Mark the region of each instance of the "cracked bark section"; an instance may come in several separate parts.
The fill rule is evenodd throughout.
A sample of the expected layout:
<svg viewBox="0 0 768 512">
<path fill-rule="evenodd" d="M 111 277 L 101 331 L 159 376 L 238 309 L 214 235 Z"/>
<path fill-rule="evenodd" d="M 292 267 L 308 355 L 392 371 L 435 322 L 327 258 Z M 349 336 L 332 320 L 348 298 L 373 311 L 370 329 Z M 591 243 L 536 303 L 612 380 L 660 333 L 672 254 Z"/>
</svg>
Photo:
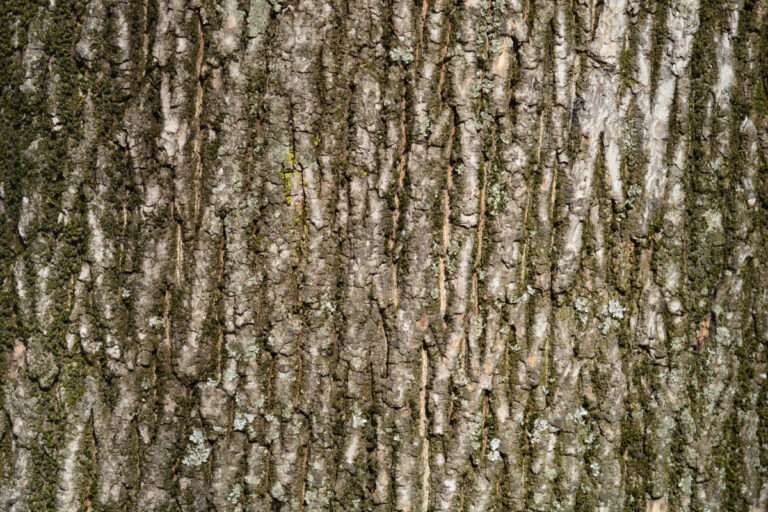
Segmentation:
<svg viewBox="0 0 768 512">
<path fill-rule="evenodd" d="M 8 0 L 0 10 L 0 210 L 0 510 L 113 510 L 642 511 L 765 510 L 768 505 L 768 269 L 768 80 L 767 1 L 466 1 L 66 0 L 38 2 Z"/>
</svg>

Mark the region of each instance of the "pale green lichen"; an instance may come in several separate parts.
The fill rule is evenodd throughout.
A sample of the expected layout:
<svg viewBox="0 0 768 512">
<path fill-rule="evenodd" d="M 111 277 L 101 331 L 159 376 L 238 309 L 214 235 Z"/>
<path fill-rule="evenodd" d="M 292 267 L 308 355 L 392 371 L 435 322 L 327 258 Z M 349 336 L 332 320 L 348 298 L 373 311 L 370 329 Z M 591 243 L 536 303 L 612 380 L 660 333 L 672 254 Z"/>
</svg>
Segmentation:
<svg viewBox="0 0 768 512">
<path fill-rule="evenodd" d="M 362 416 L 357 403 L 355 403 L 353 407 L 352 424 L 353 429 L 357 429 L 361 427 L 367 423 L 367 419 Z"/>
<path fill-rule="evenodd" d="M 715 338 L 718 344 L 721 344 L 726 346 L 730 345 L 731 341 L 731 335 L 730 331 L 727 327 L 721 326 L 717 326 Z"/>
<path fill-rule="evenodd" d="M 626 308 L 620 304 L 617 300 L 611 300 L 608 305 L 608 312 L 613 318 L 618 320 L 623 319 Z"/>
<path fill-rule="evenodd" d="M 240 499 L 242 495 L 242 486 L 239 484 L 235 484 L 228 496 L 227 499 L 230 503 L 236 504 Z"/>
<path fill-rule="evenodd" d="M 492 462 L 494 462 L 500 458 L 500 454 L 498 450 L 500 446 L 501 441 L 497 438 L 492 438 L 489 444 L 491 449 L 487 455 L 487 459 Z"/>
<path fill-rule="evenodd" d="M 583 418 L 588 415 L 588 411 L 582 407 L 577 410 L 573 411 L 566 416 L 566 419 L 583 425 Z"/>
<path fill-rule="evenodd" d="M 256 0 L 251 2 L 247 20 L 248 30 L 248 37 L 253 38 L 257 37 L 266 31 L 267 23 L 269 18 L 264 11 L 268 10 L 268 3 L 264 0 Z"/>
<path fill-rule="evenodd" d="M 235 412 L 235 417 L 233 421 L 233 429 L 237 431 L 244 431 L 247 426 L 255 420 L 255 415 L 251 413 L 245 413 L 239 410 Z"/>
<path fill-rule="evenodd" d="M 548 430 L 549 426 L 549 423 L 546 419 L 538 418 L 534 421 L 533 430 L 530 434 L 530 441 L 532 445 L 536 445 L 540 443 L 542 439 L 541 437 L 544 432 Z"/>
<path fill-rule="evenodd" d="M 423 123 L 421 123 L 420 129 L 420 133 L 422 137 L 428 137 L 432 130 L 432 124 L 430 119 L 426 119 Z"/>
<path fill-rule="evenodd" d="M 478 450 L 482 447 L 480 441 L 482 430 L 482 412 L 479 412 L 474 415 L 474 420 L 470 427 L 470 436 L 474 440 L 472 444 L 474 450 Z"/>
<path fill-rule="evenodd" d="M 401 62 L 405 64 L 408 64 L 414 60 L 414 57 L 412 53 L 406 50 L 400 48 L 396 48 L 391 50 L 389 54 L 391 60 L 395 62 Z"/>
<path fill-rule="evenodd" d="M 685 491 L 683 492 L 688 492 L 691 487 L 692 481 L 692 477 L 689 475 L 685 476 L 679 480 L 678 484 L 678 488 L 682 489 Z"/>
<path fill-rule="evenodd" d="M 197 467 L 201 465 L 207 461 L 210 454 L 210 449 L 206 444 L 203 432 L 199 429 L 195 428 L 189 438 L 189 439 L 193 444 L 188 449 L 187 455 L 182 459 L 182 463 L 186 465 Z"/>
<path fill-rule="evenodd" d="M 505 205 L 506 199 L 504 192 L 500 183 L 495 181 L 488 189 L 486 204 L 489 215 L 494 216 L 502 212 Z"/>
<path fill-rule="evenodd" d="M 253 487 L 257 486 L 261 482 L 261 478 L 259 476 L 253 475 L 245 475 L 244 480 L 248 485 Z"/>
<path fill-rule="evenodd" d="M 532 286 L 528 285 L 526 290 L 523 294 L 516 298 L 513 294 L 510 298 L 510 302 L 514 305 L 527 302 L 535 293 L 535 289 Z"/>
<path fill-rule="evenodd" d="M 459 353 L 456 360 L 456 369 L 457 375 L 455 381 L 457 385 L 461 387 L 468 385 L 470 381 L 469 380 L 464 370 L 464 353 Z"/>
<path fill-rule="evenodd" d="M 284 501 L 285 497 L 284 488 L 282 484 L 279 481 L 274 483 L 270 490 L 270 493 L 273 498 L 280 501 Z"/>
<path fill-rule="evenodd" d="M 227 368 L 223 373 L 222 377 L 224 382 L 231 382 L 236 378 L 237 374 L 236 370 L 233 368 Z"/>
<path fill-rule="evenodd" d="M 587 314 L 589 311 L 588 300 L 583 297 L 578 297 L 574 302 L 574 307 L 579 314 L 579 318 L 583 326 L 587 324 L 589 320 L 589 316 Z"/>
<path fill-rule="evenodd" d="M 609 302 L 608 305 L 603 305 L 600 311 L 599 316 L 603 317 L 603 321 L 601 327 L 602 334 L 607 334 L 614 325 L 618 325 L 618 320 L 623 320 L 626 307 L 622 306 L 619 301 L 614 299 Z"/>
</svg>

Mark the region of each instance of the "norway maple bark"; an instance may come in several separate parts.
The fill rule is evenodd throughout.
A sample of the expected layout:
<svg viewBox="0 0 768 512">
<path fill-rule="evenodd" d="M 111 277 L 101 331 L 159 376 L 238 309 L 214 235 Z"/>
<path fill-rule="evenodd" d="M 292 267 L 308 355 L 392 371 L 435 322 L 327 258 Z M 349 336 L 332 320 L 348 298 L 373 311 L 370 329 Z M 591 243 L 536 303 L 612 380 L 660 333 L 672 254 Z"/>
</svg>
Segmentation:
<svg viewBox="0 0 768 512">
<path fill-rule="evenodd" d="M 0 389 L 0 510 L 91 510 L 662 511 L 766 510 L 768 506 L 768 267 L 768 4 L 765 0 L 427 1 L 109 0 L 5 0 L 0 7 Z"/>
</svg>

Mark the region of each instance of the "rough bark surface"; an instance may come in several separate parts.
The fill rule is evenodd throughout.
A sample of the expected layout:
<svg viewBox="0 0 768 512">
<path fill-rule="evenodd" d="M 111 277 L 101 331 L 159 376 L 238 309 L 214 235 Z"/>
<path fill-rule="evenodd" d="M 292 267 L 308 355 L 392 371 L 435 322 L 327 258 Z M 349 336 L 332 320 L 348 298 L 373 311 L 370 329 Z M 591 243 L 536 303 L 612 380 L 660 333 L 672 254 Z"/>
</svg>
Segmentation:
<svg viewBox="0 0 768 512">
<path fill-rule="evenodd" d="M 2 511 L 590 511 L 767 511 L 768 505 L 768 2 L 764 0 L 384 0 L 4 0 L 0 5 L 0 505 Z"/>
</svg>

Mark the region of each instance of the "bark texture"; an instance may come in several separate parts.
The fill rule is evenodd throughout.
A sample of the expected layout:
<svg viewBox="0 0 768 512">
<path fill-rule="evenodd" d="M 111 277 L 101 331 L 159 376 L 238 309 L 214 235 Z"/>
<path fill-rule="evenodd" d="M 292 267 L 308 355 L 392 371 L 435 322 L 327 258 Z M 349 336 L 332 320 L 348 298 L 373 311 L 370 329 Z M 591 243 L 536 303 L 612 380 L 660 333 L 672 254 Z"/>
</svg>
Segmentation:
<svg viewBox="0 0 768 512">
<path fill-rule="evenodd" d="M 762 0 L 3 0 L 0 14 L 0 511 L 641 511 L 767 511 L 768 495 L 768 1 Z"/>
</svg>

